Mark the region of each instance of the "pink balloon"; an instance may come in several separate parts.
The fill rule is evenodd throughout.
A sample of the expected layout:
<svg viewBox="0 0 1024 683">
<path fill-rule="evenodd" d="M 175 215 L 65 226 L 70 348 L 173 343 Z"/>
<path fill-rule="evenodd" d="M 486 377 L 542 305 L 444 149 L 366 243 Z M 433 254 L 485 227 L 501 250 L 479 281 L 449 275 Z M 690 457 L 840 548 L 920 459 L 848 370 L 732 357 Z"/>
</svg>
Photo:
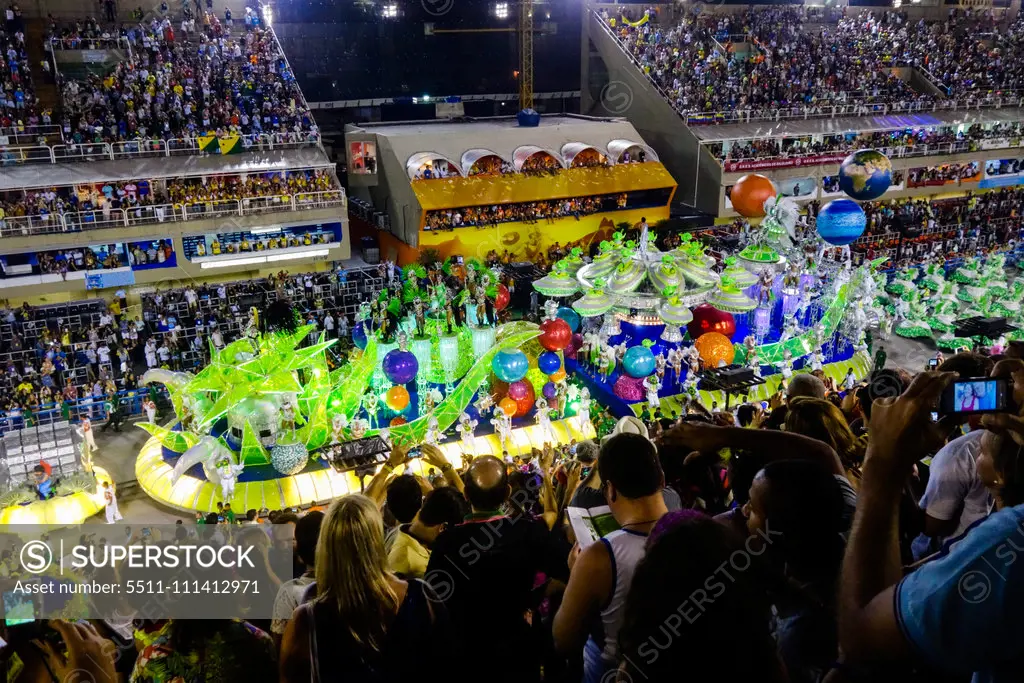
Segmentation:
<svg viewBox="0 0 1024 683">
<path fill-rule="evenodd" d="M 577 351 L 581 348 L 583 341 L 582 334 L 578 333 L 573 334 L 573 335 L 569 345 L 563 352 L 565 358 L 575 360 L 577 357 Z"/>
<path fill-rule="evenodd" d="M 624 373 L 615 381 L 613 391 L 616 396 L 626 401 L 639 401 L 645 397 L 645 392 L 643 384 L 644 378 L 632 378 Z"/>
<path fill-rule="evenodd" d="M 529 388 L 527 382 L 524 380 L 520 380 L 510 384 L 508 390 L 508 397 L 516 401 L 521 400 L 526 397 L 529 392 Z"/>
</svg>

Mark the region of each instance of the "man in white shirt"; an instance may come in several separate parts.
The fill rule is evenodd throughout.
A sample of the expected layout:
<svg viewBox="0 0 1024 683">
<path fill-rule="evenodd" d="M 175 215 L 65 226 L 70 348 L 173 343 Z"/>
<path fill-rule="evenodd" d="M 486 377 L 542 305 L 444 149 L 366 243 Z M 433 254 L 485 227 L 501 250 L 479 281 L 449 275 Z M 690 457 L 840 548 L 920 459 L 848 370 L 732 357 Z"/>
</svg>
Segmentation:
<svg viewBox="0 0 1024 683">
<path fill-rule="evenodd" d="M 331 313 L 327 312 L 325 315 L 323 323 L 328 338 L 334 338 L 334 330 L 335 324 L 334 319 Z"/>
<path fill-rule="evenodd" d="M 975 430 L 948 443 L 932 458 L 926 490 L 919 502 L 919 506 L 925 514 L 924 531 L 913 543 L 912 549 L 916 560 L 926 556 L 940 547 L 948 539 L 958 537 L 977 521 L 988 516 L 992 508 L 992 500 L 987 488 L 977 473 L 976 460 L 981 451 L 981 441 L 984 430 Z"/>
</svg>

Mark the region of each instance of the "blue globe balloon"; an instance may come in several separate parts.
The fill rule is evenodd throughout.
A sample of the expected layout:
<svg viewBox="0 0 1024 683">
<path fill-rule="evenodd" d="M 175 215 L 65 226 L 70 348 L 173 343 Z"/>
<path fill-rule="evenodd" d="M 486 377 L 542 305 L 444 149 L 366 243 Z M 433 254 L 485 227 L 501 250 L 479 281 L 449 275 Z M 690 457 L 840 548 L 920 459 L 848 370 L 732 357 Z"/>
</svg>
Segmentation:
<svg viewBox="0 0 1024 683">
<path fill-rule="evenodd" d="M 557 371 L 561 366 L 561 360 L 556 352 L 546 351 L 538 355 L 538 367 L 545 375 L 549 375 Z"/>
<path fill-rule="evenodd" d="M 816 221 L 816 228 L 819 235 L 827 242 L 836 246 L 848 245 L 853 242 L 863 234 L 867 224 L 867 218 L 862 208 L 852 200 L 843 198 L 832 201 L 821 208 Z"/>
<path fill-rule="evenodd" d="M 354 345 L 360 349 L 365 349 L 367 345 L 368 341 L 364 325 L 361 321 L 352 328 L 352 338 Z"/>
<path fill-rule="evenodd" d="M 529 362 L 525 354 L 518 349 L 500 350 L 494 357 L 492 361 L 492 369 L 495 375 L 502 381 L 508 383 L 516 382 L 525 376 L 529 368 Z"/>
<path fill-rule="evenodd" d="M 892 180 L 892 168 L 890 160 L 881 152 L 871 149 L 854 151 L 841 163 L 839 171 L 839 185 L 843 192 L 857 200 L 866 201 L 876 199 L 884 194 L 891 184 Z"/>
<path fill-rule="evenodd" d="M 648 376 L 654 372 L 656 364 L 654 356 L 650 349 L 644 346 L 634 346 L 626 350 L 622 360 L 622 364 L 625 371 L 629 376 L 636 378 L 643 378 Z"/>
<path fill-rule="evenodd" d="M 581 323 L 581 316 L 572 307 L 561 306 L 557 312 L 557 316 L 566 322 L 574 333 L 578 331 Z"/>
</svg>

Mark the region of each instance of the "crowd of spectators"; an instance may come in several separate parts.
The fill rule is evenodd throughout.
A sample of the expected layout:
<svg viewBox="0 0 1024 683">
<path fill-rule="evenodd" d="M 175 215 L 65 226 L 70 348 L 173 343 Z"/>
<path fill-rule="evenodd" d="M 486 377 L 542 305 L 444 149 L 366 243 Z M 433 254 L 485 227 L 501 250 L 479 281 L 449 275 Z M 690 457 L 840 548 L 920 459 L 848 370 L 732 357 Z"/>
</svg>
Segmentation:
<svg viewBox="0 0 1024 683">
<path fill-rule="evenodd" d="M 285 202 L 292 196 L 337 190 L 337 185 L 332 174 L 322 170 L 307 170 L 271 173 L 179 179 L 172 180 L 166 183 L 167 195 L 175 205 L 183 204 L 187 205 L 226 200 L 243 200 L 247 198 L 268 197 L 282 197 Z"/>
<path fill-rule="evenodd" d="M 43 123 L 37 97 L 34 90 L 30 64 L 27 50 L 24 20 L 20 9 L 11 6 L 5 9 L 5 20 L 0 26 L 0 130 L 6 130 L 8 135 L 11 128 L 19 128 Z"/>
<path fill-rule="evenodd" d="M 756 116 L 771 116 L 786 108 L 812 115 L 841 105 L 861 105 L 865 114 L 874 105 L 889 105 L 901 108 L 937 103 L 941 98 L 914 89 L 894 72 L 894 67 L 916 67 L 922 69 L 952 97 L 977 100 L 1010 95 L 1021 87 L 1024 19 L 1019 18 L 1000 33 L 997 16 L 990 10 L 952 9 L 946 21 L 913 21 L 899 11 L 864 12 L 822 25 L 802 7 L 756 8 L 732 15 L 686 14 L 674 25 L 660 24 L 657 13 L 652 13 L 654 20 L 635 26 L 605 13 L 605 18 L 647 75 L 661 88 L 675 108 L 694 123 L 728 120 L 734 111 L 745 110 Z M 743 35 L 751 50 L 738 52 L 730 41 L 732 36 Z"/>
<path fill-rule="evenodd" d="M 455 463 L 433 444 L 397 444 L 361 492 L 335 499 L 326 509 L 236 512 L 225 506 L 196 521 L 232 536 L 265 519 L 268 544 L 296 549 L 292 574 L 266 577 L 277 596 L 272 620 L 249 622 L 174 620 L 137 625 L 140 643 L 156 632 L 160 646 L 113 655 L 94 626 L 60 627 L 72 664 L 99 680 L 119 669 L 141 681 L 168 674 L 201 681 L 200 662 L 256 682 L 334 681 L 335 673 L 388 683 L 413 679 L 441 648 L 458 648 L 459 663 L 448 676 L 457 680 L 528 681 L 677 681 L 681 670 L 694 679 L 810 683 L 857 671 L 860 677 L 932 680 L 1014 680 L 1022 652 L 1016 620 L 1022 569 L 1012 561 L 1024 500 L 1019 459 L 1024 438 L 1024 349 L 1012 343 L 1004 354 L 962 353 L 941 361 L 936 371 L 917 374 L 887 366 L 883 349 L 869 377 L 835 382 L 818 372 L 796 375 L 762 404 L 743 400 L 731 410 L 690 401 L 677 412 L 657 410 L 615 420 L 605 412 L 594 414 L 599 440 L 538 448 L 516 455 L 466 455 Z M 998 415 L 932 418 L 941 394 L 956 377 L 1012 377 L 1010 407 Z M 577 536 L 568 510 L 607 505 L 617 530 L 599 529 L 600 542 Z M 515 643 L 514 654 L 494 665 L 495 633 Z M 159 546 L 188 540 L 187 528 L 170 539 L 150 540 Z M 42 665 L 30 659 L 26 676 Z"/>
<path fill-rule="evenodd" d="M 934 184 L 958 183 L 964 181 L 978 181 L 980 173 L 980 167 L 977 161 L 961 163 L 947 164 L 934 167 L 913 168 L 908 171 L 908 186 L 913 187 Z"/>
<path fill-rule="evenodd" d="M 512 222 L 537 223 L 541 221 L 553 221 L 558 217 L 573 216 L 578 220 L 582 216 L 604 211 L 625 208 L 628 196 L 623 194 L 581 197 L 559 200 L 524 202 L 427 211 L 425 230 L 451 230 L 461 227 L 475 227 L 479 228 L 496 225 L 503 222 Z"/>
<path fill-rule="evenodd" d="M 811 136 L 757 139 L 733 142 L 727 153 L 721 141 L 705 145 L 719 161 L 785 158 L 848 152 L 867 148 L 888 151 L 893 156 L 913 155 L 922 153 L 926 147 L 935 154 L 947 152 L 951 145 L 956 145 L 956 151 L 976 151 L 982 141 L 1005 138 L 1011 140 L 1019 139 L 1024 129 L 1020 123 L 987 125 L 975 124 L 960 133 L 956 127 L 943 127 L 932 129 L 904 129 L 848 135 L 824 135 L 821 140 L 813 140 Z"/>
<path fill-rule="evenodd" d="M 173 138 L 205 135 L 304 134 L 315 132 L 315 124 L 271 29 L 249 24 L 243 34 L 227 32 L 216 17 L 207 11 L 200 26 L 185 24 L 186 29 L 177 35 L 169 18 L 158 18 L 107 32 L 122 37 L 128 45 L 129 58 L 119 62 L 109 74 L 91 73 L 83 79 L 66 79 L 61 86 L 65 117 L 63 122 L 65 138 L 76 143 L 131 140 L 137 138 Z M 90 36 L 102 30 L 98 25 L 87 32 Z"/>
</svg>

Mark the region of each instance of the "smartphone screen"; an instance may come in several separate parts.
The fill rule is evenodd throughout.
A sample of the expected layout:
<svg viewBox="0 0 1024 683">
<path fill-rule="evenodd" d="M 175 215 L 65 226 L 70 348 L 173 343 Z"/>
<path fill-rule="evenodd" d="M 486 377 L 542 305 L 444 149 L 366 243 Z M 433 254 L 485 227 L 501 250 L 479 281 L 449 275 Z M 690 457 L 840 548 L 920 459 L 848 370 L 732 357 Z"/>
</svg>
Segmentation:
<svg viewBox="0 0 1024 683">
<path fill-rule="evenodd" d="M 943 393 L 940 406 L 940 412 L 947 414 L 967 414 L 1003 411 L 1007 409 L 1008 383 L 1007 378 L 976 378 L 955 381 L 950 384 Z"/>
<path fill-rule="evenodd" d="M 929 368 L 937 368 L 938 366 L 938 360 L 937 358 L 933 358 L 928 361 Z"/>
</svg>

